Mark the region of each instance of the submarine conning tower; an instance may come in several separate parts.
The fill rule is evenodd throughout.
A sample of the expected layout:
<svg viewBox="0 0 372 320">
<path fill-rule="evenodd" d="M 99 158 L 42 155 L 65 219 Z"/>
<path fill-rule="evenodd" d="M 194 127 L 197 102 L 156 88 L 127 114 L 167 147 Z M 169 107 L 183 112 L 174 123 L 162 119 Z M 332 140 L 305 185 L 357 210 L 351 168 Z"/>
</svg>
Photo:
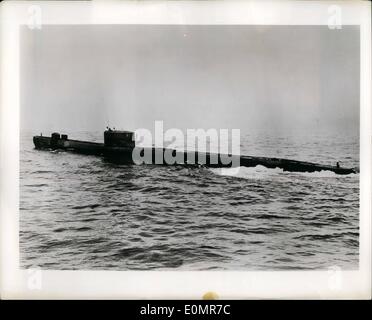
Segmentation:
<svg viewBox="0 0 372 320">
<path fill-rule="evenodd" d="M 58 148 L 59 144 L 59 141 L 62 140 L 64 141 L 68 139 L 68 135 L 64 134 L 62 134 L 62 135 L 57 132 L 55 132 L 51 134 L 50 146 L 53 148 Z"/>
<path fill-rule="evenodd" d="M 117 148 L 118 147 L 131 148 L 135 148 L 134 132 L 128 131 L 122 131 L 109 129 L 105 131 L 104 132 L 104 146 L 107 147 Z"/>
</svg>

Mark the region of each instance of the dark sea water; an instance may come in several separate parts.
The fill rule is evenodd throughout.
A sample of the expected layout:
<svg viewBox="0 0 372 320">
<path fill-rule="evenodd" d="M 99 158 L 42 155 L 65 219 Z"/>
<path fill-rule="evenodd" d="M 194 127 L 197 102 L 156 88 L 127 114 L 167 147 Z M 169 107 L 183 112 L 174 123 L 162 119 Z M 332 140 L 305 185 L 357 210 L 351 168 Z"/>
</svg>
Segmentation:
<svg viewBox="0 0 372 320">
<path fill-rule="evenodd" d="M 216 169 L 151 166 L 147 165 L 138 166 L 113 164 L 94 156 L 86 156 L 64 152 L 38 151 L 33 148 L 32 136 L 39 132 L 22 132 L 21 137 L 20 191 L 20 245 L 21 267 L 25 268 L 38 266 L 44 269 L 167 270 L 211 270 L 215 269 L 238 270 L 273 270 L 324 269 L 337 266 L 343 269 L 358 269 L 359 235 L 359 174 L 339 176 L 331 172 L 309 173 L 286 173 L 279 169 L 253 168 L 242 168 L 235 177 L 229 171 L 222 173 Z M 302 135 L 253 134 L 242 136 L 241 154 L 282 157 L 334 165 L 337 160 L 345 167 L 359 167 L 359 139 L 358 135 L 333 133 L 315 135 L 307 133 Z M 70 138 L 98 141 L 102 140 L 100 132 L 69 132 Z"/>
</svg>

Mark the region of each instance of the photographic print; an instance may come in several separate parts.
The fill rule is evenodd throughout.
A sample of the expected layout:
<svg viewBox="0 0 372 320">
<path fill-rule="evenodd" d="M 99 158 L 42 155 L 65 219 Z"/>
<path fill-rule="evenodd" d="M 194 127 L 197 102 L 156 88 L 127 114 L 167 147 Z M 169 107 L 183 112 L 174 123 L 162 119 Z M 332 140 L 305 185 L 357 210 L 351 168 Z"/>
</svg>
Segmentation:
<svg viewBox="0 0 372 320">
<path fill-rule="evenodd" d="M 278 270 L 325 269 L 335 266 L 344 269 L 357 269 L 359 245 L 359 28 L 354 25 L 332 30 L 328 26 L 156 25 L 100 25 L 78 26 L 43 26 L 41 30 L 23 27 L 21 31 L 21 103 L 20 232 L 21 265 L 25 267 L 37 266 L 48 269 L 161 270 Z M 221 149 L 232 155 L 237 151 L 240 156 L 224 168 Z M 140 142 L 148 142 L 149 159 L 139 153 L 137 162 L 134 158 Z M 166 152 L 158 146 L 170 149 L 169 142 L 179 153 L 166 162 Z M 149 139 L 138 130 L 136 139 L 133 132 L 141 128 L 148 130 Z M 217 154 L 215 164 L 209 152 Z M 201 149 L 208 154 L 203 162 Z"/>
<path fill-rule="evenodd" d="M 6 298 L 133 299 L 181 299 L 362 298 L 370 296 L 371 162 L 371 37 L 370 4 L 362 1 L 322 2 L 191 1 L 37 2 L 7 2 L 1 6 L 1 135 L 0 198 L 1 217 L 1 295 Z"/>
</svg>

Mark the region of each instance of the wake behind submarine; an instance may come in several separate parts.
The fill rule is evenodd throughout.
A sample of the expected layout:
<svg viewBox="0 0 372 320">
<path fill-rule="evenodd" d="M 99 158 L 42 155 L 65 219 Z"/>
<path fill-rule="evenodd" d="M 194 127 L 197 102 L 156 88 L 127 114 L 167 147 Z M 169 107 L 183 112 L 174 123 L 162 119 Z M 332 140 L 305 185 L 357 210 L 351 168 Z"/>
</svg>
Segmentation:
<svg viewBox="0 0 372 320">
<path fill-rule="evenodd" d="M 161 163 L 165 165 L 170 165 L 169 161 L 163 161 L 167 154 L 172 156 L 175 161 L 171 165 L 201 165 L 208 167 L 232 167 L 234 163 L 238 163 L 239 166 L 250 167 L 261 165 L 267 168 L 279 168 L 291 172 L 313 172 L 327 170 L 342 175 L 357 173 L 356 168 L 348 168 L 340 167 L 338 163 L 334 166 L 301 161 L 278 158 L 246 156 L 193 151 L 181 151 L 172 149 L 151 147 L 150 148 L 136 147 L 134 139 L 134 132 L 108 129 L 104 133 L 104 143 L 100 143 L 68 139 L 66 134 L 53 133 L 50 137 L 40 135 L 32 137 L 36 149 L 45 150 L 62 150 L 81 154 L 101 156 L 107 159 L 122 163 L 133 164 L 145 163 L 148 164 L 156 164 Z M 149 155 L 145 161 L 142 161 L 144 153 Z M 189 159 L 193 159 L 192 163 Z"/>
</svg>

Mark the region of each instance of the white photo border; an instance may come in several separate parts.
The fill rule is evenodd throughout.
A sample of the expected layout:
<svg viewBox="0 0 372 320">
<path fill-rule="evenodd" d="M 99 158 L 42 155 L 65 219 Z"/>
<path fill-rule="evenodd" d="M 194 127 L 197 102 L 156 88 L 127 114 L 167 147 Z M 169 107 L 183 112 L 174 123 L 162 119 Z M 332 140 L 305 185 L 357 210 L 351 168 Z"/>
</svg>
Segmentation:
<svg viewBox="0 0 372 320">
<path fill-rule="evenodd" d="M 6 299 L 172 299 L 201 299 L 206 292 L 214 291 L 221 299 L 304 298 L 336 299 L 353 298 L 369 299 L 371 294 L 371 94 L 371 3 L 366 1 L 151 1 L 124 1 L 120 2 L 100 1 L 83 2 L 47 1 L 5 1 L 0 4 L 0 42 L 1 75 L 0 106 L 0 252 L 0 272 L 1 298 Z M 41 16 L 41 25 L 92 24 L 197 24 L 214 25 L 233 24 L 256 25 L 328 25 L 332 9 L 341 8 L 342 25 L 360 25 L 360 91 L 360 259 L 359 270 L 353 271 L 332 270 L 324 271 L 171 271 L 68 271 L 24 270 L 19 268 L 19 135 L 20 97 L 19 26 L 35 23 L 35 12 Z"/>
</svg>

